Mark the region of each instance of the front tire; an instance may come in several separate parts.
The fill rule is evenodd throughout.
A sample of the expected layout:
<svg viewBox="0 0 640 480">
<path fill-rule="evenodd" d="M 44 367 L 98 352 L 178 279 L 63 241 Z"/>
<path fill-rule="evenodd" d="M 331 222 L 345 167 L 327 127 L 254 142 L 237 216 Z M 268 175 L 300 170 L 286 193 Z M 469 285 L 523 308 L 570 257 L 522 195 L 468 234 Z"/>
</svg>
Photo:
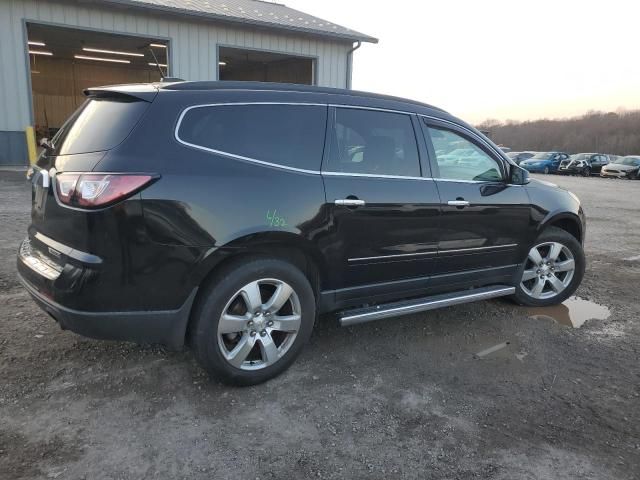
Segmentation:
<svg viewBox="0 0 640 480">
<path fill-rule="evenodd" d="M 218 273 L 206 287 L 194 313 L 191 338 L 196 358 L 205 370 L 215 378 L 225 383 L 235 385 L 255 385 L 275 377 L 288 368 L 299 354 L 311 335 L 316 315 L 316 304 L 314 292 L 306 276 L 293 265 L 277 259 L 255 258 L 233 264 Z"/>
<path fill-rule="evenodd" d="M 583 177 L 590 177 L 591 173 L 591 170 L 587 167 L 588 168 L 583 169 L 582 173 Z"/>
<path fill-rule="evenodd" d="M 580 284 L 584 275 L 586 262 L 582 246 L 575 237 L 564 230 L 554 227 L 549 227 L 539 235 L 517 274 L 518 282 L 515 293 L 512 298 L 519 304 L 530 306 L 549 306 L 561 303 L 574 293 Z"/>
<path fill-rule="evenodd" d="M 550 171 L 549 167 L 544 167 L 544 171 L 543 169 L 544 174 L 549 174 Z"/>
</svg>

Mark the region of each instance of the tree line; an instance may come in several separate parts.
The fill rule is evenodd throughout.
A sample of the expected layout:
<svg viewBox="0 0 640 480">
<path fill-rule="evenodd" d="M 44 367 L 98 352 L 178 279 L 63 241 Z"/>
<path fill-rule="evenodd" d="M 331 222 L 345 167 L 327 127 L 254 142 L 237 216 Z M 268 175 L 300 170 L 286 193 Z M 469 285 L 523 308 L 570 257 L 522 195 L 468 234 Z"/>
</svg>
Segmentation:
<svg viewBox="0 0 640 480">
<path fill-rule="evenodd" d="M 495 143 L 511 148 L 515 151 L 551 151 L 556 150 L 572 153 L 593 152 L 620 155 L 640 155 L 640 110 L 628 111 L 622 111 L 608 113 L 592 111 L 583 116 L 556 120 L 544 119 L 524 122 L 510 121 L 503 122 L 489 119 L 476 126 L 481 130 L 487 132 Z"/>
</svg>

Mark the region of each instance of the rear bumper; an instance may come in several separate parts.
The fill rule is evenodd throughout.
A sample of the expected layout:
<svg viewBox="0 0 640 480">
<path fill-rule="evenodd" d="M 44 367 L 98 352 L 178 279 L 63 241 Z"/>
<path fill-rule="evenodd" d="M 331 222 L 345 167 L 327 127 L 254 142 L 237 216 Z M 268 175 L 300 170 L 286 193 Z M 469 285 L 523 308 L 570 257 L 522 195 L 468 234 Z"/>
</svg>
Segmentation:
<svg viewBox="0 0 640 480">
<path fill-rule="evenodd" d="M 129 341 L 140 343 L 161 344 L 173 349 L 179 349 L 183 346 L 188 320 L 197 289 L 193 288 L 179 308 L 170 310 L 140 309 L 111 311 L 103 296 L 98 296 L 95 292 L 105 292 L 106 296 L 117 294 L 122 285 L 112 284 L 111 288 L 101 277 L 102 258 L 71 249 L 41 235 L 36 235 L 35 242 L 40 242 L 36 249 L 28 238 L 21 244 L 17 258 L 18 279 L 40 307 L 59 323 L 60 327 L 85 336 L 98 339 Z M 59 255 L 46 255 L 47 250 Z"/>
<path fill-rule="evenodd" d="M 18 274 L 19 280 L 41 309 L 47 313 L 65 330 L 69 330 L 87 337 L 106 340 L 130 341 L 139 343 L 160 344 L 176 350 L 182 348 L 184 341 L 189 315 L 197 292 L 195 288 L 182 307 L 176 310 L 162 311 L 102 312 L 90 312 L 74 310 L 63 306 L 50 299 L 22 276 Z"/>
</svg>

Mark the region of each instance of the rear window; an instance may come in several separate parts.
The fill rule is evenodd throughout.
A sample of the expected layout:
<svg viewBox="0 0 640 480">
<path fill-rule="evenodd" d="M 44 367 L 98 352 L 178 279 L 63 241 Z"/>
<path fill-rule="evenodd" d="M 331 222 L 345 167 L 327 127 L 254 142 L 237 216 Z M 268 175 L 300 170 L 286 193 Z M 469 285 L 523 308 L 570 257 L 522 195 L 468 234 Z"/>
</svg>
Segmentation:
<svg viewBox="0 0 640 480">
<path fill-rule="evenodd" d="M 327 111 L 326 106 L 304 105 L 253 104 L 249 105 L 223 105 L 192 108 L 186 112 L 179 127 L 178 136 L 180 140 L 192 145 L 247 158 L 297 168 L 316 171 L 320 169 L 324 145 Z"/>
<path fill-rule="evenodd" d="M 93 98 L 86 101 L 65 123 L 52 140 L 55 155 L 63 155 L 96 152 L 112 149 L 123 141 L 132 130 L 148 107 L 149 103 L 144 101 L 100 98 Z"/>
</svg>

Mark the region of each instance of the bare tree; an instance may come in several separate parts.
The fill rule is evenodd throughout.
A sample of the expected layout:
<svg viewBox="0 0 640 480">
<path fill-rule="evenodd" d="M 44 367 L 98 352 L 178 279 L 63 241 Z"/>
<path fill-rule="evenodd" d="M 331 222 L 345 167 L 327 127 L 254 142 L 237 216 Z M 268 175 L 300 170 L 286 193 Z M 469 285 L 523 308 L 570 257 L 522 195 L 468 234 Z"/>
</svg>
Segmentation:
<svg viewBox="0 0 640 480">
<path fill-rule="evenodd" d="M 590 111 L 582 117 L 552 120 L 544 119 L 533 121 L 518 122 L 511 120 L 504 123 L 491 118 L 479 124 L 478 128 L 489 133 L 494 142 L 510 147 L 518 151 L 528 150 L 539 151 L 561 150 L 573 153 L 584 152 L 594 152 L 621 155 L 640 155 L 640 110 L 631 111 L 620 108 L 615 112 Z"/>
</svg>

